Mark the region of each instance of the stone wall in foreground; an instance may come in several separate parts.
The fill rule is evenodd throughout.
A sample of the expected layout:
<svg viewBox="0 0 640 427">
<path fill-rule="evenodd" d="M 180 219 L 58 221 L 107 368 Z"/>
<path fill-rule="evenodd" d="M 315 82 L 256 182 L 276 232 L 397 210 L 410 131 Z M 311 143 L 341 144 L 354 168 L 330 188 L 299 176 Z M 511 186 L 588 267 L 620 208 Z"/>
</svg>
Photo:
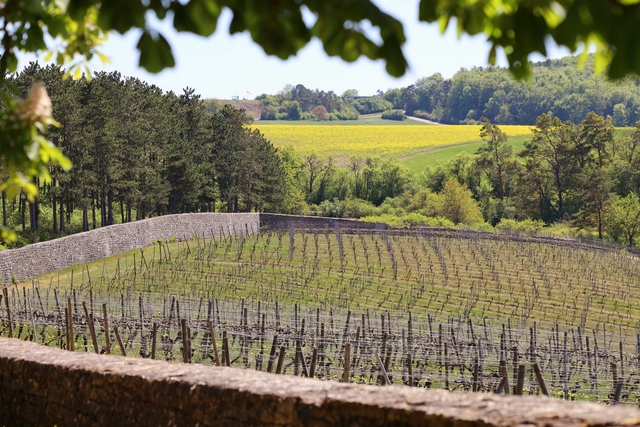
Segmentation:
<svg viewBox="0 0 640 427">
<path fill-rule="evenodd" d="M 19 249 L 0 251 L 0 284 L 11 283 L 13 277 L 20 281 L 65 268 L 151 245 L 156 240 L 176 238 L 178 240 L 192 239 L 195 235 L 207 237 L 234 234 L 259 232 L 259 213 L 226 214 L 218 213 L 198 213 L 193 214 L 167 215 L 124 224 L 118 224 L 31 245 Z"/>
<path fill-rule="evenodd" d="M 364 426 L 453 426 L 457 427 L 486 426 L 640 426 L 640 410 L 628 407 L 609 407 L 592 404 L 568 402 L 539 396 L 502 396 L 480 393 L 454 393 L 401 386 L 378 387 L 323 381 L 231 368 L 179 364 L 159 361 L 65 351 L 19 340 L 2 338 L 0 342 L 0 425 L 7 426 L 244 426 Z"/>
</svg>

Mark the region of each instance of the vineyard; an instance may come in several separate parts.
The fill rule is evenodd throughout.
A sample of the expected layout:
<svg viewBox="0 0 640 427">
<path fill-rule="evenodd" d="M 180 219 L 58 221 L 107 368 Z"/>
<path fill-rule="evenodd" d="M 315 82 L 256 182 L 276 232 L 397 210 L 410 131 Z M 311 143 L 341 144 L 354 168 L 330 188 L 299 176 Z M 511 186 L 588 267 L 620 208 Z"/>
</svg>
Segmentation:
<svg viewBox="0 0 640 427">
<path fill-rule="evenodd" d="M 389 125 L 373 126 L 319 125 L 294 126 L 290 125 L 263 125 L 259 122 L 254 124 L 276 147 L 292 146 L 296 152 L 303 154 L 315 152 L 322 157 L 343 157 L 347 158 L 354 155 L 367 156 L 406 156 L 430 150 L 435 148 L 475 141 L 480 141 L 479 134 L 480 126 L 474 125 L 446 126 L 407 126 Z M 530 126 L 501 126 L 500 128 L 511 137 L 531 134 Z"/>
<path fill-rule="evenodd" d="M 640 396 L 640 338 L 638 328 L 640 270 L 636 257 L 618 248 L 588 246 L 572 241 L 551 242 L 526 238 L 427 229 L 405 230 L 348 230 L 336 226 L 332 229 L 268 231 L 255 235 L 197 236 L 186 242 L 159 241 L 151 247 L 52 274 L 5 289 L 0 311 L 3 336 L 15 336 L 69 349 L 131 355 L 186 362 L 228 365 L 272 372 L 370 384 L 390 383 L 463 391 L 543 393 L 563 398 L 638 404 Z"/>
</svg>

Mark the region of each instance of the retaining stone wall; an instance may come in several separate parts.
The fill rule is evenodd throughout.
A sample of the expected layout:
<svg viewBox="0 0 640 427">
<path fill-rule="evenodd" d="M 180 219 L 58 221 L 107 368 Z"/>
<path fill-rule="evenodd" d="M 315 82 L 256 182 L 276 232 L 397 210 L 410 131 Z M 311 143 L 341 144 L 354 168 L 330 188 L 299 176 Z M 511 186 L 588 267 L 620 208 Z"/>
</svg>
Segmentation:
<svg viewBox="0 0 640 427">
<path fill-rule="evenodd" d="M 332 232 L 338 227 L 343 233 L 358 232 L 378 232 L 392 229 L 388 225 L 379 223 L 370 223 L 347 219 L 261 213 L 198 213 L 160 216 L 139 221 L 105 227 L 23 247 L 19 249 L 0 251 L 0 285 L 11 283 L 13 276 L 20 281 L 58 270 L 151 245 L 155 240 L 176 238 L 178 240 L 191 239 L 195 235 L 208 237 L 240 233 L 256 233 L 260 228 L 273 231 L 289 232 L 291 226 L 297 231 L 314 231 L 325 230 Z M 478 239 L 488 239 L 529 242 L 612 251 L 622 250 L 623 247 L 615 245 L 603 245 L 596 242 L 581 242 L 577 240 L 521 235 L 514 235 L 453 229 L 425 227 L 418 229 L 393 229 L 393 233 L 420 234 L 424 236 Z M 625 248 L 629 252 L 640 255 L 636 248 Z"/>
<path fill-rule="evenodd" d="M 306 230 L 326 230 L 333 231 L 336 225 L 342 230 L 348 231 L 351 230 L 373 230 L 390 229 L 388 225 L 380 223 L 374 223 L 364 222 L 352 219 L 331 218 L 323 217 L 260 213 L 260 222 L 261 228 L 274 231 L 289 231 L 292 225 L 295 231 Z"/>
<path fill-rule="evenodd" d="M 640 426 L 640 410 L 628 407 L 607 407 L 594 404 L 569 402 L 538 396 L 508 396 L 480 393 L 454 393 L 401 386 L 379 387 L 323 381 L 240 369 L 171 363 L 160 361 L 65 351 L 15 339 L 0 338 L 0 424 L 7 427 L 22 426 L 264 426 L 449 426 L 453 427 L 490 426 Z"/>
<path fill-rule="evenodd" d="M 504 233 L 435 227 L 401 228 L 394 228 L 382 223 L 375 223 L 361 222 L 357 220 L 321 217 L 273 214 L 261 213 L 260 218 L 260 228 L 273 231 L 288 232 L 292 226 L 295 231 L 325 231 L 333 232 L 338 227 L 343 233 L 348 234 L 352 232 L 364 233 L 371 232 L 375 233 L 386 230 L 394 234 L 419 235 L 426 237 L 441 237 L 471 239 L 487 239 L 503 241 L 546 244 L 595 250 L 610 251 L 618 251 L 625 250 L 636 255 L 640 255 L 638 249 L 592 240 L 580 240 L 569 238 L 561 238 L 512 233 Z"/>
<path fill-rule="evenodd" d="M 198 213 L 193 214 L 167 215 L 124 224 L 118 224 L 31 245 L 19 249 L 0 251 L 0 284 L 11 283 L 13 275 L 20 281 L 65 268 L 151 245 L 155 240 L 176 238 L 177 240 L 192 239 L 194 235 L 211 237 L 212 233 L 216 235 L 234 233 L 254 233 L 259 231 L 259 213 L 224 214 L 220 213 Z"/>
</svg>

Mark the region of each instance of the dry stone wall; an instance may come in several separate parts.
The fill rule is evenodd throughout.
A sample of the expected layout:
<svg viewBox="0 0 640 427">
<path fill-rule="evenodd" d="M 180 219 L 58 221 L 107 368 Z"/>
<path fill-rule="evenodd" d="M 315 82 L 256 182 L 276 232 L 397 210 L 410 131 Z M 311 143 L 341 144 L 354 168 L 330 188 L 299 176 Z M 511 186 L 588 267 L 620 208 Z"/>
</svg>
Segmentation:
<svg viewBox="0 0 640 427">
<path fill-rule="evenodd" d="M 0 252 L 0 283 L 11 283 L 13 277 L 20 281 L 65 268 L 151 245 L 156 240 L 174 238 L 178 240 L 191 239 L 195 235 L 207 237 L 234 234 L 259 232 L 259 213 L 224 214 L 220 213 L 198 213 L 193 214 L 167 215 L 124 224 L 118 224 L 31 245 L 22 248 Z"/>
<path fill-rule="evenodd" d="M 332 231 L 337 227 L 342 230 L 346 231 L 353 230 L 381 230 L 390 228 L 387 224 L 363 222 L 352 219 L 347 219 L 307 216 L 275 214 L 262 213 L 260 216 L 260 222 L 261 228 L 274 231 L 289 231 L 292 226 L 295 231 L 308 230 L 322 230 L 326 229 Z"/>
<path fill-rule="evenodd" d="M 368 223 L 355 220 L 319 217 L 260 213 L 199 213 L 193 214 L 167 215 L 129 223 L 110 226 L 97 229 L 27 246 L 19 249 L 0 251 L 0 285 L 10 283 L 14 277 L 20 281 L 44 274 L 150 245 L 156 240 L 175 238 L 179 240 L 191 239 L 195 235 L 207 237 L 243 233 L 253 234 L 261 229 L 281 232 L 298 231 L 359 232 L 384 232 L 391 229 L 388 225 L 379 223 Z M 595 242 L 582 242 L 572 239 L 565 239 L 519 235 L 498 234 L 494 233 L 440 228 L 420 228 L 418 229 L 394 229 L 393 233 L 419 234 L 434 237 L 450 237 L 476 239 L 480 238 L 539 243 L 603 250 L 622 250 L 620 246 L 605 245 Z M 640 254 L 635 248 L 626 248 L 630 253 Z"/>
<path fill-rule="evenodd" d="M 456 393 L 399 386 L 379 387 L 314 380 L 242 369 L 171 363 L 160 361 L 65 351 L 15 339 L 1 338 L 0 343 L 0 425 L 8 427 L 21 426 L 314 426 L 322 427 L 337 426 L 450 426 L 460 427 L 483 426 L 640 426 L 640 410 L 629 407 L 609 407 L 586 403 L 577 403 L 539 396 L 507 396 L 482 393 Z"/>
<path fill-rule="evenodd" d="M 561 238 L 512 233 L 499 233 L 483 231 L 434 227 L 402 228 L 394 228 L 382 223 L 371 223 L 350 219 L 274 214 L 261 213 L 260 218 L 261 229 L 281 232 L 296 231 L 324 231 L 333 232 L 337 230 L 347 234 L 353 232 L 362 233 L 371 232 L 378 233 L 387 230 L 395 234 L 420 235 L 426 237 L 438 237 L 472 239 L 487 239 L 504 241 L 534 243 L 583 248 L 592 250 L 615 251 L 625 250 L 636 255 L 640 255 L 640 251 L 636 248 L 625 247 L 615 244 L 606 243 L 595 240 L 580 240 L 569 238 Z"/>
</svg>

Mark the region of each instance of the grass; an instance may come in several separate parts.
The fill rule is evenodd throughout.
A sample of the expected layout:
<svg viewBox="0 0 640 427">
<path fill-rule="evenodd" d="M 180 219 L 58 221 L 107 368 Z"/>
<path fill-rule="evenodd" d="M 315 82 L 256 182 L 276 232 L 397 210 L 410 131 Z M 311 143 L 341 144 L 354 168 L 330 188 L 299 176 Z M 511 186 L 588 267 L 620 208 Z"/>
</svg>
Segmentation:
<svg viewBox="0 0 640 427">
<path fill-rule="evenodd" d="M 399 159 L 411 170 L 417 173 L 422 172 L 428 166 L 433 166 L 439 162 L 445 162 L 454 158 L 463 153 L 472 155 L 485 143 L 478 141 L 474 142 L 470 142 L 437 148 L 426 152 L 404 157 Z M 522 135 L 509 138 L 508 143 L 512 145 L 515 154 L 524 148 L 524 141 L 530 138 L 530 135 Z"/>
<path fill-rule="evenodd" d="M 289 248 L 289 234 L 264 233 L 256 237 L 181 243 L 161 242 L 151 247 L 43 276 L 36 280 L 41 285 L 68 288 L 117 292 L 134 291 L 212 297 L 228 300 L 247 300 L 366 310 L 412 311 L 418 317 L 431 315 L 519 321 L 536 320 L 542 322 L 596 328 L 603 322 L 620 324 L 627 328 L 635 328 L 640 307 L 640 265 L 634 257 L 626 253 L 536 243 L 460 237 L 422 237 L 418 235 L 391 235 L 387 238 L 382 235 L 342 235 L 342 262 L 339 242 L 334 232 L 315 234 L 295 234 L 293 249 Z"/>
</svg>

